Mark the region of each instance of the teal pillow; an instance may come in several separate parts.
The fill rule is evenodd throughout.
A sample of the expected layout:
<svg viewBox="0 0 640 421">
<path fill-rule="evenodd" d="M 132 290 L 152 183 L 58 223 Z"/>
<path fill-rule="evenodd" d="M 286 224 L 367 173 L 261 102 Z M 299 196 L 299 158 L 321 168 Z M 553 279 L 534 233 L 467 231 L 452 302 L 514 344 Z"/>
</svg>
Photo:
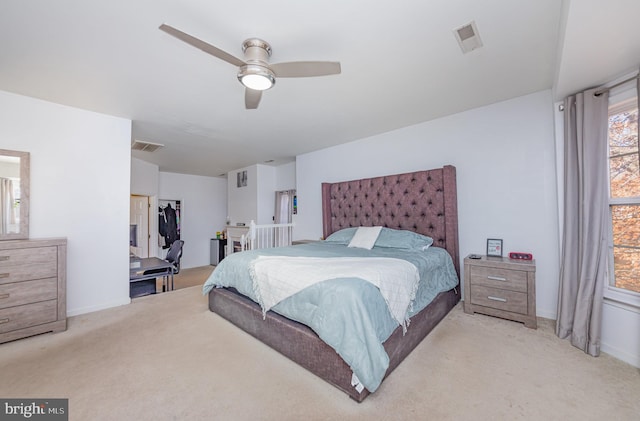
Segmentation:
<svg viewBox="0 0 640 421">
<path fill-rule="evenodd" d="M 346 228 L 335 232 L 328 236 L 325 241 L 338 244 L 343 244 L 348 245 L 355 234 L 357 227 L 349 227 L 351 228 Z"/>
<path fill-rule="evenodd" d="M 433 244 L 433 239 L 429 237 L 407 230 L 398 230 L 387 228 L 383 228 L 376 241 L 374 247 L 380 247 L 406 249 L 419 250 L 425 250 Z"/>
</svg>

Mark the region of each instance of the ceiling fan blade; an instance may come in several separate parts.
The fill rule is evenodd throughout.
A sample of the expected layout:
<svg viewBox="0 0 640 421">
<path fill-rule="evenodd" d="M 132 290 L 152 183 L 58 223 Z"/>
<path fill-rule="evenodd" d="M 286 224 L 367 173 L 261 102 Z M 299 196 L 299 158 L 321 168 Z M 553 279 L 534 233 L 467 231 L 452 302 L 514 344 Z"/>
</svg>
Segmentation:
<svg viewBox="0 0 640 421">
<path fill-rule="evenodd" d="M 261 99 L 262 91 L 245 88 L 245 105 L 246 109 L 257 109 Z"/>
<path fill-rule="evenodd" d="M 301 61 L 299 62 L 288 62 L 271 64 L 270 67 L 277 77 L 310 77 L 340 74 L 341 72 L 341 66 L 339 62 L 315 61 Z"/>
<path fill-rule="evenodd" d="M 236 66 L 241 66 L 246 64 L 244 61 L 214 46 L 181 31 L 166 24 L 161 24 L 159 29 L 205 52 Z"/>
</svg>

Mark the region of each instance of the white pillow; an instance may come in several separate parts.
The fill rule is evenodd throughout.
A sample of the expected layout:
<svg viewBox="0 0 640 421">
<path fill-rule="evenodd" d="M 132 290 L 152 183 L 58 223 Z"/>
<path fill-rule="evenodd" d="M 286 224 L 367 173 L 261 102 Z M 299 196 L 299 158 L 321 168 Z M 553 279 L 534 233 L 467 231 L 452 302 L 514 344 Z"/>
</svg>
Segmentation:
<svg viewBox="0 0 640 421">
<path fill-rule="evenodd" d="M 373 227 L 359 227 L 347 247 L 355 247 L 359 248 L 372 249 L 382 229 L 382 226 L 377 226 Z"/>
</svg>

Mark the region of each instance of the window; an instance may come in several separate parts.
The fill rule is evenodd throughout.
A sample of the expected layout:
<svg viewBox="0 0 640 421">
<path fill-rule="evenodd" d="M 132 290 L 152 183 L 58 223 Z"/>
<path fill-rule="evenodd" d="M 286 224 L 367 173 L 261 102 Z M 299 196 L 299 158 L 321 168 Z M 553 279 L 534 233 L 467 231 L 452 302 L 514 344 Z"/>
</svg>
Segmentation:
<svg viewBox="0 0 640 421">
<path fill-rule="evenodd" d="M 628 87 L 621 92 L 610 92 L 608 143 L 609 157 L 610 198 L 609 202 L 611 217 L 612 240 L 611 247 L 612 264 L 609 288 L 606 294 L 608 298 L 612 298 L 631 303 L 640 303 L 640 150 L 638 142 L 638 110 L 636 89 Z"/>
</svg>

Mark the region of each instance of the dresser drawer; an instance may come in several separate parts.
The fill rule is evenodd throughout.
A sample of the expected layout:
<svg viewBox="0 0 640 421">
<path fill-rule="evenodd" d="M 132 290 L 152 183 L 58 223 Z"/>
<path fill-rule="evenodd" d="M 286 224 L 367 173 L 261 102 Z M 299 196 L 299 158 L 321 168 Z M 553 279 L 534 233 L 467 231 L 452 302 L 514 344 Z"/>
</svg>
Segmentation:
<svg viewBox="0 0 640 421">
<path fill-rule="evenodd" d="M 522 292 L 518 292 L 495 288 L 487 287 L 475 284 L 471 285 L 471 303 L 475 305 L 483 306 L 526 315 L 528 311 L 527 302 L 527 294 Z"/>
<path fill-rule="evenodd" d="M 57 247 L 41 247 L 39 248 L 30 248 L 6 250 L 0 251 L 0 284 L 47 278 L 53 277 L 57 277 Z"/>
<path fill-rule="evenodd" d="M 43 301 L 57 299 L 57 278 L 46 278 L 37 280 L 20 282 L 0 285 L 0 309 Z"/>
<path fill-rule="evenodd" d="M 0 333 L 10 332 L 11 331 L 57 321 L 57 300 L 51 300 L 42 302 L 14 307 L 0 309 Z"/>
<path fill-rule="evenodd" d="M 501 268 L 495 268 L 479 266 L 470 266 L 470 272 L 471 282 L 475 285 L 504 289 L 526 293 L 527 291 L 527 272 L 517 270 Z"/>
</svg>

